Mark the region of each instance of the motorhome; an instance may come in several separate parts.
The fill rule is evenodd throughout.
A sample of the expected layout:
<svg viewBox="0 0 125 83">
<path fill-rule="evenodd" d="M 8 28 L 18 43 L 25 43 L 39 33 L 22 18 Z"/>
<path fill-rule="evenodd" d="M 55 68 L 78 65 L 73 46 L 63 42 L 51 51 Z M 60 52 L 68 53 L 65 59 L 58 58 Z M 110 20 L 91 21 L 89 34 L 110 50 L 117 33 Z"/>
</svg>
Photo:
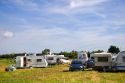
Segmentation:
<svg viewBox="0 0 125 83">
<path fill-rule="evenodd" d="M 48 65 L 48 64 L 44 56 L 38 56 L 35 54 L 23 54 L 25 55 L 17 56 L 16 59 L 16 68 L 23 68 L 36 67 L 47 67 Z"/>
<path fill-rule="evenodd" d="M 83 62 L 84 64 L 87 60 L 88 62 L 88 57 L 86 52 L 78 52 L 77 57 L 78 60 Z"/>
<path fill-rule="evenodd" d="M 104 70 L 105 72 L 106 69 L 110 69 L 110 68 L 112 65 L 112 54 L 110 53 L 96 53 L 89 55 L 92 57 L 90 58 L 94 60 L 94 65 L 93 69 L 100 70 Z"/>
</svg>

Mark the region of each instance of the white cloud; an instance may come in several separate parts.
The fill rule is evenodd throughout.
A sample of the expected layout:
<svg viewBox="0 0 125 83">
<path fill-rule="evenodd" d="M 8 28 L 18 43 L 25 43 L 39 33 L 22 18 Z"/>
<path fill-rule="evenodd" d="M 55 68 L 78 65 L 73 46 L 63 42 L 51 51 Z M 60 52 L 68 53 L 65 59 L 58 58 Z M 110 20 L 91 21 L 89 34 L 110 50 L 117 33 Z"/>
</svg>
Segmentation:
<svg viewBox="0 0 125 83">
<path fill-rule="evenodd" d="M 18 52 L 31 51 L 40 51 L 45 48 L 49 48 L 55 51 L 72 50 L 80 50 L 78 49 L 85 50 L 106 49 L 112 44 L 120 46 L 123 49 L 125 49 L 124 44 L 125 46 L 125 34 L 121 33 L 122 34 L 115 32 L 117 33 L 108 34 L 111 32 L 106 30 L 114 30 L 115 27 L 109 26 L 112 25 L 123 25 L 125 24 L 124 20 L 114 20 L 109 22 L 110 18 L 109 19 L 105 19 L 102 21 L 107 21 L 107 23 L 101 24 L 103 23 L 98 23 L 98 18 L 96 22 L 96 18 L 92 18 L 90 14 L 97 16 L 102 17 L 100 18 L 104 18 L 108 17 L 105 14 L 107 14 L 104 9 L 104 14 L 103 12 L 97 9 L 104 4 L 103 3 L 108 1 L 110 0 L 69 0 L 68 4 L 58 5 L 61 3 L 57 4 L 53 4 L 49 5 L 47 4 L 46 7 L 41 7 L 42 6 L 37 4 L 39 3 L 34 3 L 33 0 L 9 0 L 16 4 L 16 6 L 20 7 L 27 10 L 38 10 L 37 13 L 31 12 L 33 15 L 31 19 L 26 13 L 26 17 L 22 18 L 23 16 L 15 18 L 11 16 L 10 20 L 14 22 L 14 27 L 25 31 L 19 31 L 14 33 L 10 31 L 2 32 L 2 37 L 7 38 L 12 38 L 7 40 L 1 38 L 0 48 L 4 51 L 11 51 L 15 52 L 20 51 Z M 68 15 L 63 18 L 63 16 L 55 14 L 56 13 Z M 86 17 L 89 13 L 90 17 L 90 18 L 85 18 L 85 19 L 82 17 Z M 43 28 L 40 26 L 45 26 L 49 28 Z M 123 27 L 116 27 L 117 29 L 120 28 L 125 28 Z M 63 28 L 59 28 L 60 26 L 61 24 Z M 118 17 L 121 14 L 117 14 Z M 58 26 L 53 28 L 52 29 L 53 26 Z M 110 27 L 110 29 L 109 29 L 105 27 Z M 40 6 L 42 9 L 39 9 Z M 52 3 L 50 2 L 52 1 L 48 2 L 48 3 Z M 24 15 L 25 17 L 25 12 Z M 80 15 L 75 15 L 78 14 Z M 38 16 L 41 15 L 40 17 Z M 92 21 L 87 21 L 90 20 Z M 65 29 L 68 28 L 70 29 Z"/>
<path fill-rule="evenodd" d="M 108 22 L 110 23 L 108 24 L 114 25 L 121 26 L 125 25 L 125 19 L 122 19 L 118 20 L 120 19 L 116 19 Z"/>
<path fill-rule="evenodd" d="M 88 13 L 91 14 L 98 16 L 102 18 L 106 18 L 106 15 L 102 13 L 100 13 L 98 12 L 99 6 L 103 6 L 104 4 L 102 3 L 110 1 L 108 0 L 69 0 L 69 3 L 65 5 L 61 6 L 57 6 L 49 7 L 45 10 L 48 10 L 49 13 L 56 13 L 63 14 L 67 16 L 70 16 L 76 14 L 83 14 L 83 15 Z"/>
<path fill-rule="evenodd" d="M 106 0 L 70 0 L 70 8 L 74 8 L 87 7 L 91 7 L 99 5 L 102 3 L 108 1 Z"/>
<path fill-rule="evenodd" d="M 108 15 L 97 12 L 93 12 L 93 14 L 94 14 L 105 19 L 107 16 Z"/>
<path fill-rule="evenodd" d="M 2 32 L 4 33 L 2 34 L 4 38 L 12 38 L 14 36 L 13 32 L 8 31 L 4 31 L 6 32 Z"/>
<path fill-rule="evenodd" d="M 106 16 L 104 14 L 96 12 L 95 14 L 92 12 L 95 12 L 99 5 L 100 5 L 105 2 L 110 1 L 108 0 L 67 0 L 69 1 L 65 0 L 63 0 L 65 1 L 63 2 L 68 4 L 63 4 L 63 6 L 61 3 L 58 4 L 57 3 L 55 4 L 53 3 L 52 5 L 48 5 L 52 3 L 52 1 L 50 1 L 47 3 L 45 4 L 47 4 L 43 9 L 41 5 L 37 3 L 33 0 L 8 0 L 17 6 L 18 7 L 23 9 L 24 10 L 28 10 L 38 12 L 40 14 L 42 14 L 44 12 L 48 14 L 55 13 L 57 13 L 67 15 L 75 14 L 80 13 L 84 14 L 89 13 L 91 13 L 97 16 L 99 16 L 105 18 Z M 60 4 L 61 4 L 60 6 L 59 4 Z"/>
<path fill-rule="evenodd" d="M 32 0 L 9 0 L 7 1 L 11 2 L 18 7 L 22 8 L 24 10 L 36 11 L 37 10 L 38 12 L 39 8 L 37 3 L 36 3 Z"/>
<path fill-rule="evenodd" d="M 13 52 L 36 52 L 40 51 L 45 48 L 49 48 L 53 51 L 62 51 L 67 50 L 65 51 L 78 50 L 94 50 L 98 49 L 107 50 L 109 46 L 113 44 L 114 45 L 118 45 L 119 47 L 124 49 L 124 47 L 123 45 L 125 44 L 124 40 L 125 36 L 124 34 L 120 34 L 106 35 L 102 35 L 104 34 L 106 30 L 105 29 L 107 28 L 99 27 L 94 27 L 96 28 L 86 30 L 86 29 L 83 28 L 75 30 L 72 31 L 67 29 L 61 28 L 49 28 L 51 29 L 43 28 L 37 28 L 35 29 L 31 28 L 21 32 L 15 33 L 15 37 L 10 40 L 6 41 L 7 40 L 1 41 L 0 45 L 3 50 L 5 50 Z"/>
</svg>

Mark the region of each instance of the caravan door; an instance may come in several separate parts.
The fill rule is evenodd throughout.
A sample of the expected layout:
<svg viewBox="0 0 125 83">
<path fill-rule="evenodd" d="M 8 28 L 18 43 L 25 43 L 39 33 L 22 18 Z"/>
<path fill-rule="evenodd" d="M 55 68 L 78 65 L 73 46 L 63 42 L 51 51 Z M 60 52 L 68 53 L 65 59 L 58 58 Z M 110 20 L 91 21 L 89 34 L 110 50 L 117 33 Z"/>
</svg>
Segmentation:
<svg viewBox="0 0 125 83">
<path fill-rule="evenodd" d="M 24 66 L 24 57 L 22 56 L 17 56 L 16 59 L 16 68 L 23 68 Z"/>
<path fill-rule="evenodd" d="M 25 57 L 23 57 L 23 67 L 26 67 L 27 65 L 27 58 Z"/>
</svg>

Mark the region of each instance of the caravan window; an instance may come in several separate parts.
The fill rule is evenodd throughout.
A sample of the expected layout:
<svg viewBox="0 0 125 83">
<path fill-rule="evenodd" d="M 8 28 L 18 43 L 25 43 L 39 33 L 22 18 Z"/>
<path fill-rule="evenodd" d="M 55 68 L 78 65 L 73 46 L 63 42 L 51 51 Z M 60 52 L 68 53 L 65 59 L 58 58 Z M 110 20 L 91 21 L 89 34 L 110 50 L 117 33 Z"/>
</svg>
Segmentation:
<svg viewBox="0 0 125 83">
<path fill-rule="evenodd" d="M 35 55 L 37 56 L 41 56 L 43 55 L 39 53 L 37 54 Z"/>
<path fill-rule="evenodd" d="M 98 57 L 98 62 L 108 62 L 108 57 Z"/>
<path fill-rule="evenodd" d="M 125 57 L 123 57 L 123 62 L 125 62 Z"/>
<path fill-rule="evenodd" d="M 37 59 L 37 62 L 42 62 L 42 59 Z"/>
<path fill-rule="evenodd" d="M 31 62 L 31 59 L 28 59 L 28 62 Z"/>
<path fill-rule="evenodd" d="M 54 57 L 48 57 L 47 60 L 54 60 Z"/>
<path fill-rule="evenodd" d="M 96 58 L 92 57 L 90 58 L 93 60 Z"/>
</svg>

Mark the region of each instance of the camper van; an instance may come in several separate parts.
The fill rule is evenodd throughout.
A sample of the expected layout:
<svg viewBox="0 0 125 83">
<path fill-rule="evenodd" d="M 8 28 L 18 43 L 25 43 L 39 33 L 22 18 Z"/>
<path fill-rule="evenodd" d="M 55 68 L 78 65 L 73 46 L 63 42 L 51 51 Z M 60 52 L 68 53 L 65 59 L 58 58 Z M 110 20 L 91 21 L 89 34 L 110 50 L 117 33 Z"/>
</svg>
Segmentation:
<svg viewBox="0 0 125 83">
<path fill-rule="evenodd" d="M 38 56 L 35 54 L 26 54 L 22 56 L 17 56 L 16 59 L 16 68 L 23 68 L 36 67 L 47 67 L 48 65 L 48 64 L 44 56 Z"/>
<path fill-rule="evenodd" d="M 94 61 L 94 65 L 93 69 L 98 70 L 104 70 L 105 72 L 106 69 L 110 69 L 110 68 L 112 65 L 112 54 L 110 53 L 93 53 L 95 54 L 91 54 L 91 59 L 95 60 Z"/>
<path fill-rule="evenodd" d="M 114 71 L 119 70 L 125 70 L 125 51 L 121 51 L 123 52 L 119 52 L 116 56 L 115 54 L 112 58 L 113 66 L 112 70 L 113 69 Z"/>
<path fill-rule="evenodd" d="M 78 52 L 77 58 L 78 60 L 83 62 L 84 64 L 87 60 L 88 62 L 88 57 L 86 52 Z"/>
</svg>

